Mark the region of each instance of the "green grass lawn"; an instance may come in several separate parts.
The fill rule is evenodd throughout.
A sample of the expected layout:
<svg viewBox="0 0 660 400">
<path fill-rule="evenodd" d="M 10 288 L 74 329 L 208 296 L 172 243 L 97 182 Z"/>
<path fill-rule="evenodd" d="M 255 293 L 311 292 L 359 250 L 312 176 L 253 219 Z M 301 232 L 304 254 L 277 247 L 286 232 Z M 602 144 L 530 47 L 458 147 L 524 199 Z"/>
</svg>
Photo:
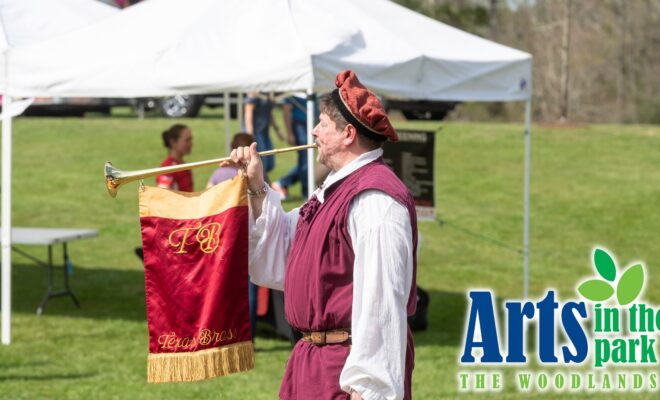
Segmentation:
<svg viewBox="0 0 660 400">
<path fill-rule="evenodd" d="M 0 347 L 0 398 L 142 399 L 209 398 L 236 399 L 275 399 L 290 347 L 287 341 L 272 337 L 262 325 L 257 339 L 256 368 L 250 372 L 198 383 L 147 385 L 146 380 L 147 333 L 142 265 L 132 252 L 140 243 L 136 184 L 127 185 L 114 200 L 107 195 L 102 174 L 103 163 L 110 159 L 117 167 L 127 170 L 156 167 L 166 154 L 159 134 L 173 122 L 157 118 L 138 119 L 125 112 L 111 118 L 89 117 L 81 119 L 19 118 L 14 121 L 13 220 L 14 226 L 83 227 L 99 228 L 100 238 L 71 244 L 70 253 L 75 265 L 71 284 L 83 306 L 77 310 L 68 298 L 51 299 L 43 317 L 35 317 L 35 309 L 45 289 L 47 276 L 44 270 L 14 252 L 13 259 L 13 344 Z M 499 298 L 519 298 L 522 293 L 522 260 L 519 251 L 522 239 L 523 137 L 521 124 L 413 123 L 397 122 L 397 126 L 436 130 L 436 197 L 439 222 L 420 222 L 422 241 L 417 283 L 431 294 L 429 330 L 416 334 L 415 400 L 460 397 L 457 386 L 458 359 L 464 325 L 466 289 L 491 287 Z M 660 169 L 657 162 L 660 151 L 660 127 L 595 125 L 568 129 L 533 128 L 532 210 L 530 296 L 540 296 L 548 288 L 556 288 L 562 297 L 575 296 L 574 287 L 579 278 L 592 274 L 589 256 L 593 245 L 602 244 L 614 251 L 622 265 L 637 260 L 645 260 L 651 278 L 645 294 L 648 302 L 660 304 L 660 292 L 652 289 L 660 279 L 660 248 L 656 242 L 660 226 Z M 193 129 L 194 147 L 190 162 L 225 155 L 222 113 L 207 110 L 201 118 L 183 121 Z M 278 155 L 275 177 L 280 176 L 293 164 L 295 154 Z M 195 186 L 201 190 L 213 169 L 202 169 L 194 171 Z M 34 256 L 45 257 L 45 248 L 20 247 Z M 500 396 L 513 398 L 521 395 L 508 385 Z M 293 207 L 300 203 L 300 195 L 286 206 Z M 507 377 L 513 372 L 502 367 Z M 545 397 L 557 397 L 551 391 Z"/>
</svg>

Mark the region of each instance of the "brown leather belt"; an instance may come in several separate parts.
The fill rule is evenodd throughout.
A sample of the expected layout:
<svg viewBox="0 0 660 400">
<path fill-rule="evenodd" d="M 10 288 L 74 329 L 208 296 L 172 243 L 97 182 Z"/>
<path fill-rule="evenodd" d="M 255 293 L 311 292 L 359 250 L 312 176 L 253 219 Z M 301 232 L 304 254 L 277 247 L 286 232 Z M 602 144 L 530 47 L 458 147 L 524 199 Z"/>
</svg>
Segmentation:
<svg viewBox="0 0 660 400">
<path fill-rule="evenodd" d="M 302 340 L 319 346 L 327 344 L 335 344 L 347 342 L 351 337 L 350 329 L 337 329 L 335 330 L 323 331 L 303 332 Z"/>
</svg>

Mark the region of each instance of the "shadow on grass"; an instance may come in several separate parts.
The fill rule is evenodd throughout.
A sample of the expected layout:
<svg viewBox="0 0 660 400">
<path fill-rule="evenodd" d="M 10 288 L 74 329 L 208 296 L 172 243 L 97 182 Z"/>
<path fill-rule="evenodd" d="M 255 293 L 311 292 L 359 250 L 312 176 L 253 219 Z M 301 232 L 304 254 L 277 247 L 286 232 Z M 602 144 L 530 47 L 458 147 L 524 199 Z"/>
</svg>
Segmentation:
<svg viewBox="0 0 660 400">
<path fill-rule="evenodd" d="M 260 353 L 264 353 L 287 352 L 291 352 L 294 347 L 287 342 L 286 343 L 286 339 L 281 338 L 277 337 L 284 343 L 281 345 L 276 345 L 268 347 L 263 347 L 259 342 L 260 338 L 258 335 L 255 344 L 255 352 Z"/>
<path fill-rule="evenodd" d="M 70 280 L 70 286 L 80 303 L 82 308 L 77 308 L 69 296 L 63 296 L 51 298 L 46 305 L 43 316 L 55 316 L 146 321 L 144 278 L 143 270 L 121 270 L 105 268 L 75 268 Z M 14 264 L 12 270 L 13 295 L 12 302 L 12 307 L 15 312 L 36 315 L 36 309 L 46 292 L 48 280 L 46 268 L 31 264 Z M 61 268 L 56 268 L 54 276 L 55 290 L 63 289 L 63 274 Z"/>
<path fill-rule="evenodd" d="M 71 288 L 80 302 L 81 308 L 77 309 L 70 297 L 58 297 L 50 299 L 45 308 L 44 316 L 53 316 L 129 320 L 141 322 L 146 321 L 146 312 L 143 270 L 121 270 L 97 267 L 99 268 L 74 268 L 74 273 L 70 279 Z M 430 301 L 428 313 L 428 328 L 424 331 L 414 333 L 415 346 L 459 346 L 462 340 L 466 313 L 466 293 L 429 290 Z M 45 268 L 29 264 L 15 264 L 13 270 L 13 309 L 18 313 L 35 315 L 37 306 L 46 292 L 47 284 L 47 272 Z M 270 328 L 260 324 L 258 336 L 269 338 L 277 337 Z M 55 272 L 56 291 L 61 287 L 62 274 L 61 269 Z M 283 344 L 281 350 L 291 347 Z"/>
<path fill-rule="evenodd" d="M 428 328 L 424 331 L 414 332 L 414 342 L 416 347 L 427 346 L 445 346 L 463 348 L 464 333 L 468 310 L 467 293 L 460 292 L 450 292 L 431 290 L 427 290 L 430 297 L 428 320 Z M 494 306 L 501 340 L 506 340 L 506 314 L 504 310 L 507 299 L 500 297 L 496 297 Z M 538 332 L 536 322 L 530 321 L 526 323 L 527 329 L 524 342 L 527 349 L 534 349 L 536 345 Z"/>
<path fill-rule="evenodd" d="M 16 363 L 0 363 L 0 371 L 4 369 L 20 368 L 27 367 L 36 367 L 41 366 L 49 364 L 48 363 L 44 361 L 30 361 L 32 362 Z"/>
<path fill-rule="evenodd" d="M 427 289 L 430 299 L 428 314 L 428 328 L 424 331 L 414 332 L 414 342 L 416 347 L 431 345 L 436 346 L 458 346 L 462 340 L 465 320 L 466 306 L 466 298 L 465 293 L 440 291 Z"/>
<path fill-rule="evenodd" d="M 59 380 L 80 379 L 89 378 L 97 375 L 93 373 L 73 373 L 71 374 L 56 374 L 34 375 L 6 375 L 4 376 L 0 375 L 0 382 L 5 381 L 17 380 L 38 381 Z"/>
</svg>

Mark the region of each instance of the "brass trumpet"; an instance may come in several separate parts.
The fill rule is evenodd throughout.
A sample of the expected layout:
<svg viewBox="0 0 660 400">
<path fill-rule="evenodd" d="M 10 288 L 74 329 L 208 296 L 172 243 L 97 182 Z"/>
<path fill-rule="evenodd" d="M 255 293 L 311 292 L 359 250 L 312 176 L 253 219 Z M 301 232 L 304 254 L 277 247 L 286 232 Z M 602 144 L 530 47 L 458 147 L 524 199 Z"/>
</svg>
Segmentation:
<svg viewBox="0 0 660 400">
<path fill-rule="evenodd" d="M 216 159 L 189 163 L 171 166 L 131 171 L 123 171 L 115 168 L 110 162 L 106 162 L 104 169 L 106 182 L 106 186 L 111 197 L 116 197 L 119 188 L 123 185 L 130 182 L 154 176 L 188 170 L 206 166 L 215 165 L 225 161 L 231 161 L 230 156 Z M 303 150 L 311 148 L 317 148 L 316 144 L 310 144 L 259 152 L 259 156 L 268 156 L 293 151 Z"/>
</svg>

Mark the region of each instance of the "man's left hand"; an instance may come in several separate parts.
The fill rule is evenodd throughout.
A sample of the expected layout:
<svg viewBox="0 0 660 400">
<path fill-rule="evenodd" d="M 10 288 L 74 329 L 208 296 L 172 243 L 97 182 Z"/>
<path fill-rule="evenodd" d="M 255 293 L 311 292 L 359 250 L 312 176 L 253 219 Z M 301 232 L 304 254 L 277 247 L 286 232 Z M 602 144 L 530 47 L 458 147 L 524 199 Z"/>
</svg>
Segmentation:
<svg viewBox="0 0 660 400">
<path fill-rule="evenodd" d="M 350 400 L 362 400 L 362 399 L 361 395 L 357 392 L 355 391 L 351 391 L 351 395 Z"/>
</svg>

